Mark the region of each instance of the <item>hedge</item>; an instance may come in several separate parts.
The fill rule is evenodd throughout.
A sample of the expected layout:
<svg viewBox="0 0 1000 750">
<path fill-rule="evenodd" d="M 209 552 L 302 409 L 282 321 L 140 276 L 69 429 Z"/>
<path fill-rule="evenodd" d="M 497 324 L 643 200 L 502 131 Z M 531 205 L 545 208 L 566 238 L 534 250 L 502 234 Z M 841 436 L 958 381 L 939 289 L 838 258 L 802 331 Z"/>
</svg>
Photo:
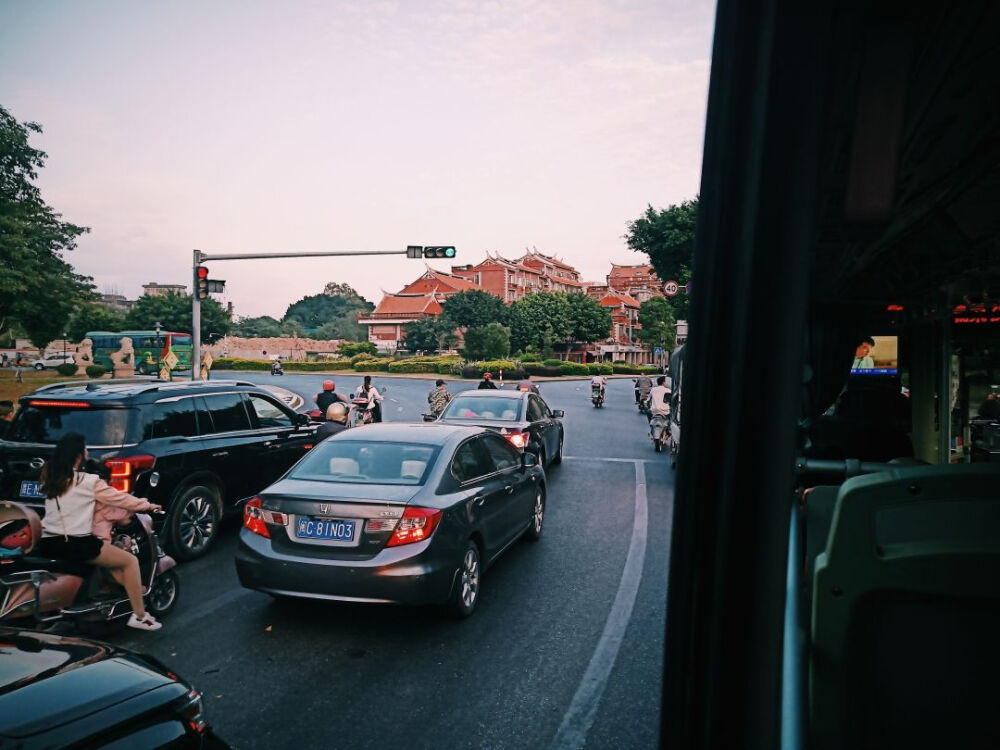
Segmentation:
<svg viewBox="0 0 1000 750">
<path fill-rule="evenodd" d="M 662 374 L 660 368 L 655 366 L 647 365 L 643 365 L 638 368 L 640 374 L 653 375 Z"/>
<path fill-rule="evenodd" d="M 524 363 L 535 362 L 539 362 L 539 355 L 532 353 L 526 353 L 519 357 L 520 361 Z"/>
<path fill-rule="evenodd" d="M 339 369 L 345 369 L 346 361 L 341 361 L 338 365 L 331 361 L 314 362 L 302 361 L 292 361 L 288 362 L 282 362 L 283 369 L 289 371 L 304 371 L 308 372 L 323 371 L 327 371 Z"/>
<path fill-rule="evenodd" d="M 605 363 L 593 363 L 587 365 L 589 374 L 594 375 L 608 375 L 613 374 L 613 369 L 611 364 Z"/>
<path fill-rule="evenodd" d="M 354 371 L 378 371 L 387 372 L 390 364 L 393 360 L 390 358 L 373 358 L 371 359 L 363 359 L 359 360 L 353 364 Z"/>
<path fill-rule="evenodd" d="M 59 375 L 68 377 L 74 375 L 77 371 L 77 365 L 73 363 L 68 363 L 68 362 L 59 365 L 55 368 Z"/>
<path fill-rule="evenodd" d="M 97 379 L 103 377 L 107 372 L 107 368 L 98 364 L 93 364 L 85 368 L 85 371 L 88 377 L 92 379 Z"/>
<path fill-rule="evenodd" d="M 620 363 L 613 363 L 612 366 L 614 374 L 630 374 L 628 375 L 640 374 L 638 366 Z"/>
<path fill-rule="evenodd" d="M 570 362 L 565 362 L 560 366 L 561 374 L 564 375 L 586 375 L 590 374 L 588 365 L 580 363 Z"/>
<path fill-rule="evenodd" d="M 436 373 L 438 364 L 433 362 L 424 362 L 408 360 L 400 360 L 389 363 L 387 369 L 388 373 Z"/>
<path fill-rule="evenodd" d="M 271 365 L 270 360 L 228 358 L 218 358 L 213 361 L 213 370 L 269 370 Z"/>
</svg>

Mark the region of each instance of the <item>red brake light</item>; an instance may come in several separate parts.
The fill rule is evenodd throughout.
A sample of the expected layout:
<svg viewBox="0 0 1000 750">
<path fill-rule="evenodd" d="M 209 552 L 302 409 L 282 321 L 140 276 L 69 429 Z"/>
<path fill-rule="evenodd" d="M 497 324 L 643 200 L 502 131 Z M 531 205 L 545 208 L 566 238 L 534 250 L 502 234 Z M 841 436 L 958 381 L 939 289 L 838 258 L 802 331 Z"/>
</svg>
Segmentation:
<svg viewBox="0 0 1000 750">
<path fill-rule="evenodd" d="M 523 433 L 517 432 L 513 432 L 505 436 L 508 441 L 516 448 L 520 450 L 524 449 L 527 443 L 527 436 Z"/>
<path fill-rule="evenodd" d="M 430 537 L 440 521 L 442 514 L 441 510 L 411 506 L 406 508 L 403 515 L 388 542 L 387 547 L 399 546 L 419 542 Z"/>
<path fill-rule="evenodd" d="M 253 533 L 270 538 L 268 524 L 283 526 L 287 524 L 287 516 L 281 512 L 269 510 L 262 507 L 262 501 L 260 497 L 254 497 L 247 501 L 244 507 L 244 518 L 243 525 Z"/>
<path fill-rule="evenodd" d="M 135 477 L 140 471 L 152 469 L 155 463 L 155 457 L 150 455 L 137 455 L 121 458 L 114 458 L 105 460 L 104 464 L 110 471 L 110 479 L 109 484 L 116 489 L 126 493 L 131 491 Z"/>
<path fill-rule="evenodd" d="M 207 726 L 204 719 L 202 697 L 195 689 L 191 689 L 186 697 L 189 699 L 189 703 L 179 710 L 179 714 L 186 720 L 189 727 L 194 731 L 200 734 L 204 732 Z"/>
<path fill-rule="evenodd" d="M 84 401 L 50 400 L 36 399 L 28 402 L 28 406 L 40 407 L 85 408 L 90 408 L 91 403 Z"/>
</svg>

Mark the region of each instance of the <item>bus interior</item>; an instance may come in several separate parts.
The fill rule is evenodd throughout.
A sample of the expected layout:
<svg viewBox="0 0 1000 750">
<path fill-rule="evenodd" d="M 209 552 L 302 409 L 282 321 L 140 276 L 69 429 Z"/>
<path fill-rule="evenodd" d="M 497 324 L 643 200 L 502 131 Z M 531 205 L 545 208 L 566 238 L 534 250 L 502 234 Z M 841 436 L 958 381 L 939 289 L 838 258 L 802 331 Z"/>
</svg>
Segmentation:
<svg viewBox="0 0 1000 750">
<path fill-rule="evenodd" d="M 1000 748 L 1000 436 L 1000 51 L 1000 3 L 990 0 L 958 2 L 722 0 L 718 4 L 706 126 L 689 337 L 685 347 L 685 432 L 679 459 L 672 534 L 660 744 L 678 748 Z"/>
</svg>

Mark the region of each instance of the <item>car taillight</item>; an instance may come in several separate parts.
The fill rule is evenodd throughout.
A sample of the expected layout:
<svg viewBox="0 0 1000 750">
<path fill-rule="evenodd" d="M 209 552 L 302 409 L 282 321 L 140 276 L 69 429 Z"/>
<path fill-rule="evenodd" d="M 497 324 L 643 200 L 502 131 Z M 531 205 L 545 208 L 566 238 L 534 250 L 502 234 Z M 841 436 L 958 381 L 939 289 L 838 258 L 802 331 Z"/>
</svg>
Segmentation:
<svg viewBox="0 0 1000 750">
<path fill-rule="evenodd" d="M 281 512 L 269 510 L 262 507 L 262 501 L 260 497 L 254 497 L 245 503 L 243 525 L 253 533 L 270 538 L 268 524 L 286 526 L 287 516 Z"/>
<path fill-rule="evenodd" d="M 429 538 L 441 519 L 442 511 L 428 508 L 416 507 L 407 507 L 404 512 L 387 544 L 388 547 L 399 546 L 419 542 Z"/>
<path fill-rule="evenodd" d="M 141 471 L 152 469 L 155 463 L 155 457 L 150 455 L 138 455 L 122 458 L 105 459 L 104 464 L 110 471 L 110 477 L 109 484 L 116 489 L 126 493 L 131 492 L 136 475 Z"/>
<path fill-rule="evenodd" d="M 201 695 L 193 688 L 188 693 L 186 697 L 189 702 L 178 711 L 178 713 L 192 730 L 198 733 L 203 733 L 207 726 L 203 713 L 203 704 Z"/>
<path fill-rule="evenodd" d="M 527 443 L 527 435 L 519 432 L 512 432 L 505 436 L 508 441 L 516 448 L 520 450 L 524 449 Z"/>
</svg>

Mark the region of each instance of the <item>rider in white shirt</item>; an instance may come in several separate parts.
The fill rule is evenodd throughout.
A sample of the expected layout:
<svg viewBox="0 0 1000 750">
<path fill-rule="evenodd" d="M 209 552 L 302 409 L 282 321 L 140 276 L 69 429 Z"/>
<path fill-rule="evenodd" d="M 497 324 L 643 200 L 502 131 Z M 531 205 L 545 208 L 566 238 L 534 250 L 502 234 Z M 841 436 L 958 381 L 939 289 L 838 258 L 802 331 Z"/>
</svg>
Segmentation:
<svg viewBox="0 0 1000 750">
<path fill-rule="evenodd" d="M 602 396 L 604 395 L 607 383 L 607 379 L 601 375 L 596 375 L 591 379 L 592 389 L 599 388 Z"/>
<path fill-rule="evenodd" d="M 656 385 L 650 390 L 651 402 L 650 407 L 651 407 L 652 416 L 670 417 L 670 401 L 672 393 L 670 389 L 666 387 L 666 377 L 661 375 L 657 378 Z"/>
</svg>

